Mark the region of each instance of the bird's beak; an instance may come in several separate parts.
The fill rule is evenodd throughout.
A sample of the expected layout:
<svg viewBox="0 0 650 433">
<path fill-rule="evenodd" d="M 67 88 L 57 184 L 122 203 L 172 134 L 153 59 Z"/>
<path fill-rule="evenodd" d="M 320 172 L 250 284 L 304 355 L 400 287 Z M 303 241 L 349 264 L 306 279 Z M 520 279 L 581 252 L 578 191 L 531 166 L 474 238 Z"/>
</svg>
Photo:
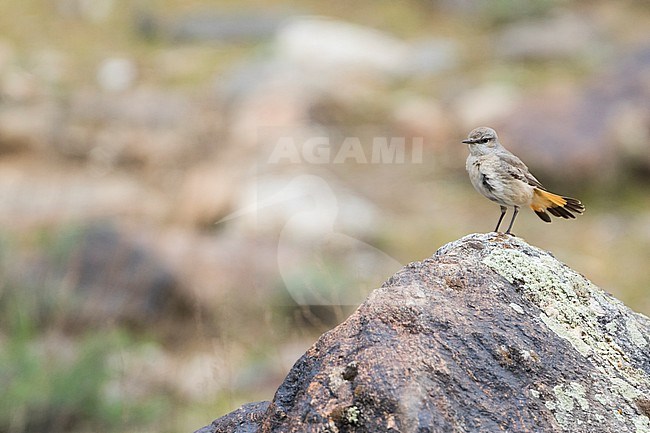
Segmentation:
<svg viewBox="0 0 650 433">
<path fill-rule="evenodd" d="M 467 139 L 466 140 L 462 140 L 462 143 L 469 144 L 471 144 L 475 143 L 475 140 Z"/>
</svg>

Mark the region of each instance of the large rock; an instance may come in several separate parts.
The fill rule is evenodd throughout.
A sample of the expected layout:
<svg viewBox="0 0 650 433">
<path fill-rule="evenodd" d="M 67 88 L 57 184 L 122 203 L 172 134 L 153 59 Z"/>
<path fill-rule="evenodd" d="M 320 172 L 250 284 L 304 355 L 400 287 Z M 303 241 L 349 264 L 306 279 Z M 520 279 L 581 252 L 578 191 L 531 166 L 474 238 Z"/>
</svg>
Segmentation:
<svg viewBox="0 0 650 433">
<path fill-rule="evenodd" d="M 295 364 L 270 404 L 247 405 L 213 422 L 200 432 L 500 432 L 650 432 L 650 319 L 631 310 L 543 250 L 531 246 L 518 238 L 493 233 L 470 235 L 444 246 L 431 258 L 407 265 L 376 291 L 345 322 L 322 336 Z"/>
</svg>

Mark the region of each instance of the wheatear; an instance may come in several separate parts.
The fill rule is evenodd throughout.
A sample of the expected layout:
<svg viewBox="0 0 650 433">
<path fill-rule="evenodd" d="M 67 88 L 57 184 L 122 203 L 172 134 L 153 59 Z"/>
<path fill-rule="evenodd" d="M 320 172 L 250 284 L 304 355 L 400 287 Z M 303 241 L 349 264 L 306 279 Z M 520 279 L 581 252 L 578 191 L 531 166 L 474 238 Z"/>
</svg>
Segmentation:
<svg viewBox="0 0 650 433">
<path fill-rule="evenodd" d="M 499 143 L 497 135 L 493 129 L 486 127 L 479 127 L 470 132 L 467 139 L 462 141 L 469 145 L 470 154 L 467 159 L 466 166 L 471 181 L 475 189 L 484 196 L 500 205 L 501 212 L 495 231 L 496 233 L 509 207 L 514 207 L 514 212 L 506 234 L 510 234 L 520 207 L 528 206 L 544 221 L 550 223 L 551 219 L 547 212 L 556 217 L 561 217 L 567 219 L 576 217 L 573 213 L 582 214 L 585 209 L 581 202 L 573 198 L 557 195 L 546 190 L 543 186 L 529 171 L 526 165 L 517 157 L 507 150 Z"/>
</svg>

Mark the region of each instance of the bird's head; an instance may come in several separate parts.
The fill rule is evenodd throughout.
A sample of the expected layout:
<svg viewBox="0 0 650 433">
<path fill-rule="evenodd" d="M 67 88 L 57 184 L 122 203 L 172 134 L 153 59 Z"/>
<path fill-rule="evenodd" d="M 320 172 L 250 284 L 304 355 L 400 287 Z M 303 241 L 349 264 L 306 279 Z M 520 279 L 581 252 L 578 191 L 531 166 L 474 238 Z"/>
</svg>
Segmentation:
<svg viewBox="0 0 650 433">
<path fill-rule="evenodd" d="M 487 152 L 498 147 L 499 145 L 498 138 L 495 130 L 488 127 L 479 127 L 472 130 L 469 134 L 467 139 L 462 141 L 463 143 L 468 144 L 472 153 L 477 152 L 482 153 Z"/>
</svg>

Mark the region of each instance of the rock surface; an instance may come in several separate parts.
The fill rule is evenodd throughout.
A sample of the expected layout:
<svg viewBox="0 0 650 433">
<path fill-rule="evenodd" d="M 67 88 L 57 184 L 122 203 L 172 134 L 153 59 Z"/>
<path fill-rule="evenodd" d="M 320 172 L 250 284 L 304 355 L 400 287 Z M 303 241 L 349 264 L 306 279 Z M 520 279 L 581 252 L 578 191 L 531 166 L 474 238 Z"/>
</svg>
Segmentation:
<svg viewBox="0 0 650 433">
<path fill-rule="evenodd" d="M 470 235 L 442 247 L 433 257 L 407 265 L 377 290 L 342 324 L 322 336 L 296 363 L 271 402 L 246 405 L 198 431 L 202 432 L 417 432 L 562 432 L 650 432 L 650 319 L 634 312 L 546 252 L 531 246 L 520 239 L 492 233 Z"/>
</svg>

